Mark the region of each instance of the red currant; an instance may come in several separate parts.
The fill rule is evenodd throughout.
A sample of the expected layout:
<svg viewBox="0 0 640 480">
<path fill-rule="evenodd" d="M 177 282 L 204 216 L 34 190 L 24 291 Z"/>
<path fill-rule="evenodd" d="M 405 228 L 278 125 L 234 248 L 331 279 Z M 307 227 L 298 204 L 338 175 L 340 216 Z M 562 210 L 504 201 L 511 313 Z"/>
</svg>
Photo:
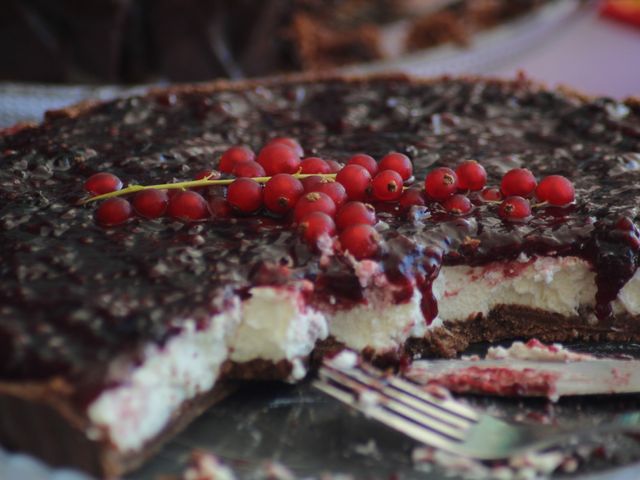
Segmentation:
<svg viewBox="0 0 640 480">
<path fill-rule="evenodd" d="M 399 200 L 399 204 L 402 209 L 408 209 L 415 205 L 420 206 L 426 205 L 423 191 L 416 189 L 409 189 L 405 190 Z"/>
<path fill-rule="evenodd" d="M 299 199 L 304 193 L 304 189 L 302 183 L 297 179 L 291 175 L 287 174 L 278 174 L 274 176 L 265 184 L 263 194 L 265 206 L 271 211 L 275 213 L 282 214 L 286 213 L 292 209 L 297 203 Z"/>
<path fill-rule="evenodd" d="M 366 198 L 368 189 L 371 181 L 371 176 L 367 170 L 360 165 L 351 164 L 344 167 L 337 173 L 336 180 L 344 186 L 347 193 L 348 198 L 352 200 L 362 200 Z"/>
<path fill-rule="evenodd" d="M 464 215 L 469 213 L 472 209 L 472 204 L 468 197 L 464 195 L 460 194 L 455 194 L 445 200 L 442 204 L 443 208 L 448 212 L 455 215 Z"/>
<path fill-rule="evenodd" d="M 331 173 L 331 168 L 328 163 L 324 160 L 318 157 L 309 157 L 302 160 L 300 164 L 300 169 L 302 174 L 324 174 Z"/>
<path fill-rule="evenodd" d="M 250 161 L 237 164 L 234 168 L 232 174 L 237 177 L 262 177 L 267 175 L 263 167 L 258 163 L 254 161 Z"/>
<path fill-rule="evenodd" d="M 84 187 L 87 192 L 94 196 L 100 195 L 116 191 L 121 190 L 123 185 L 122 181 L 116 176 L 110 173 L 103 172 L 97 173 L 89 177 L 85 182 Z"/>
<path fill-rule="evenodd" d="M 301 179 L 301 183 L 302 183 L 306 193 L 313 191 L 314 187 L 326 180 L 322 177 L 318 175 L 314 175 L 309 177 L 305 177 Z"/>
<path fill-rule="evenodd" d="M 345 229 L 339 236 L 340 243 L 343 251 L 348 252 L 358 260 L 369 258 L 376 254 L 379 248 L 379 244 L 380 238 L 378 233 L 372 226 L 363 224 L 353 225 Z"/>
<path fill-rule="evenodd" d="M 317 246 L 318 241 L 321 236 L 326 235 L 331 236 L 335 235 L 336 229 L 333 219 L 328 215 L 320 211 L 316 211 L 308 214 L 303 217 L 300 222 L 300 227 L 304 240 L 313 246 Z"/>
<path fill-rule="evenodd" d="M 344 166 L 345 165 L 341 163 L 334 160 L 325 160 L 325 161 L 330 167 L 330 173 L 336 173 L 340 171 Z"/>
<path fill-rule="evenodd" d="M 550 203 L 550 205 L 559 206 L 563 206 L 572 203 L 575 198 L 575 191 L 572 182 L 565 177 L 560 175 L 551 175 L 542 179 L 542 180 L 535 189 L 535 194 L 539 201 Z"/>
<path fill-rule="evenodd" d="M 240 212 L 249 214 L 255 212 L 262 206 L 263 200 L 263 187 L 254 180 L 247 178 L 238 178 L 229 185 L 227 192 L 227 200 L 231 206 Z"/>
<path fill-rule="evenodd" d="M 394 201 L 399 199 L 403 192 L 403 180 L 399 173 L 393 170 L 383 170 L 374 177 L 371 184 L 372 186 L 372 192 L 375 199 L 382 201 Z"/>
<path fill-rule="evenodd" d="M 498 212 L 501 218 L 512 221 L 520 221 L 528 218 L 531 214 L 531 208 L 528 200 L 520 196 L 511 196 L 502 201 L 499 207 Z"/>
<path fill-rule="evenodd" d="M 152 219 L 154 218 L 158 218 L 164 215 L 168 207 L 169 199 L 167 192 L 164 190 L 150 189 L 138 192 L 133 199 L 133 206 L 136 212 L 141 216 Z"/>
<path fill-rule="evenodd" d="M 285 145 L 276 143 L 268 145 L 261 150 L 257 158 L 257 162 L 263 167 L 268 176 L 272 176 L 279 173 L 288 173 L 292 174 L 298 172 L 300 165 L 300 157 L 293 149 Z"/>
<path fill-rule="evenodd" d="M 304 195 L 299 199 L 294 209 L 294 221 L 299 224 L 303 217 L 309 214 L 309 213 L 318 211 L 326 214 L 334 218 L 336 211 L 336 206 L 330 196 L 320 192 L 312 192 Z"/>
<path fill-rule="evenodd" d="M 637 234 L 639 233 L 638 228 L 630 217 L 622 216 L 617 221 L 615 225 L 616 229 L 624 231 L 629 231 L 633 232 Z"/>
<path fill-rule="evenodd" d="M 354 155 L 347 161 L 347 165 L 355 164 L 364 167 L 370 174 L 373 178 L 378 172 L 378 165 L 374 158 L 366 154 L 359 153 Z"/>
<path fill-rule="evenodd" d="M 488 187 L 483 189 L 480 195 L 483 200 L 489 202 L 500 201 L 503 199 L 503 195 L 499 189 L 495 187 Z"/>
<path fill-rule="evenodd" d="M 393 170 L 400 174 L 404 182 L 405 181 L 411 178 L 413 174 L 413 166 L 410 159 L 404 154 L 396 152 L 392 152 L 382 158 L 378 166 L 380 170 Z"/>
<path fill-rule="evenodd" d="M 346 190 L 342 184 L 335 181 L 331 181 L 327 179 L 321 179 L 323 180 L 312 186 L 310 190 L 305 190 L 310 192 L 315 191 L 324 193 L 331 197 L 335 204 L 337 208 L 341 207 L 347 199 L 347 195 Z"/>
<path fill-rule="evenodd" d="M 343 230 L 353 225 L 361 224 L 374 225 L 377 221 L 375 209 L 372 205 L 356 201 L 351 201 L 344 204 L 336 214 L 336 225 L 339 230 Z"/>
<path fill-rule="evenodd" d="M 234 168 L 237 164 L 255 160 L 255 155 L 252 150 L 244 146 L 232 146 L 223 153 L 220 159 L 218 169 L 222 172 L 229 174 L 231 174 Z"/>
<path fill-rule="evenodd" d="M 457 190 L 458 186 L 458 181 L 456 173 L 448 167 L 440 167 L 430 171 L 425 180 L 425 189 L 428 196 L 435 200 L 442 201 L 454 194 Z"/>
<path fill-rule="evenodd" d="M 483 166 L 474 160 L 469 160 L 462 163 L 456 170 L 456 174 L 458 178 L 458 189 L 463 190 L 478 191 L 484 188 L 486 184 L 487 176 L 486 171 Z"/>
<path fill-rule="evenodd" d="M 167 212 L 170 217 L 185 221 L 190 221 L 201 220 L 209 216 L 209 213 L 207 203 L 201 195 L 193 191 L 180 191 L 170 198 Z"/>
<path fill-rule="evenodd" d="M 125 199 L 115 197 L 117 198 L 110 198 L 101 203 L 97 209 L 95 215 L 96 221 L 103 226 L 115 226 L 126 222 L 132 215 L 132 208 L 130 203 Z"/>
<path fill-rule="evenodd" d="M 209 200 L 209 209 L 213 216 L 213 217 L 226 218 L 230 217 L 232 213 L 232 207 L 226 199 L 222 197 L 214 197 Z"/>
<path fill-rule="evenodd" d="M 537 183 L 535 177 L 528 169 L 522 168 L 517 168 L 509 171 L 503 176 L 500 187 L 502 193 L 505 197 L 512 196 L 528 197 L 533 193 L 536 188 Z"/>
<path fill-rule="evenodd" d="M 293 138 L 285 137 L 277 137 L 268 141 L 267 146 L 272 145 L 284 145 L 294 150 L 299 157 L 301 157 L 305 154 L 299 142 Z"/>
</svg>

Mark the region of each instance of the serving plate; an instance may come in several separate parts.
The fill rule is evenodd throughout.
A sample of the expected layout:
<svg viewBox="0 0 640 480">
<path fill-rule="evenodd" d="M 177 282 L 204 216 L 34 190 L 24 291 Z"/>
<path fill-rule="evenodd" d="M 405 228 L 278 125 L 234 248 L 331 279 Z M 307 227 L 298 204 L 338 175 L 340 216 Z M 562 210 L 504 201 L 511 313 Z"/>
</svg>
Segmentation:
<svg viewBox="0 0 640 480">
<path fill-rule="evenodd" d="M 246 384 L 226 400 L 212 408 L 174 439 L 142 469 L 128 476 L 125 480 L 156 480 L 161 476 L 181 474 L 194 450 L 211 451 L 233 468 L 239 478 L 259 478 L 268 462 L 276 461 L 287 467 L 299 478 L 318 478 L 324 474 L 349 474 L 356 478 L 419 478 L 427 480 L 461 479 L 468 478 L 441 466 L 412 462 L 412 453 L 419 444 L 349 409 L 312 388 L 308 382 L 298 385 L 271 383 Z M 545 421 L 559 424 L 600 422 L 617 413 L 640 410 L 640 395 L 619 395 L 561 399 L 557 404 L 541 399 L 501 399 L 479 396 L 462 398 L 476 407 L 507 419 L 522 421 Z M 637 480 L 640 476 L 640 439 L 631 436 L 618 435 L 594 438 L 588 445 L 589 454 L 579 460 L 575 472 L 555 474 L 551 477 L 575 480 Z M 88 476 L 75 472 L 49 469 L 25 455 L 10 455 L 0 452 L 0 479 L 5 480 L 89 480 Z M 640 356 L 640 344 L 609 344 L 596 345 L 572 344 L 571 349 L 595 354 Z M 466 354 L 483 353 L 489 345 L 478 345 Z"/>
</svg>

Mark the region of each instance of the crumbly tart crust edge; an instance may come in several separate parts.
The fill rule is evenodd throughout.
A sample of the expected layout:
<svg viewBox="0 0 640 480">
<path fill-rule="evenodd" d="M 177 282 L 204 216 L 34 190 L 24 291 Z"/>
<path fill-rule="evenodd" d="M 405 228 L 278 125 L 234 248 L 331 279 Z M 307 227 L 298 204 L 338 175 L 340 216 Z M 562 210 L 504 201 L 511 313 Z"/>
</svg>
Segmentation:
<svg viewBox="0 0 640 480">
<path fill-rule="evenodd" d="M 216 384 L 212 389 L 184 402 L 173 413 L 171 419 L 159 434 L 152 438 L 140 449 L 129 452 L 119 452 L 107 441 L 90 439 L 91 426 L 87 418 L 74 409 L 60 388 L 60 383 L 56 380 L 49 382 L 24 384 L 7 382 L 0 383 L 0 410 L 14 413 L 10 418 L 6 415 L 0 416 L 0 444 L 9 449 L 31 454 L 51 465 L 76 468 L 102 478 L 113 479 L 140 466 L 161 449 L 167 441 L 175 436 L 212 405 L 221 401 L 237 388 L 232 384 L 225 382 Z"/>
<path fill-rule="evenodd" d="M 214 80 L 210 82 L 177 84 L 167 87 L 150 87 L 147 93 L 141 96 L 159 96 L 175 94 L 209 94 L 224 91 L 240 91 L 254 88 L 284 85 L 307 84 L 317 82 L 338 82 L 350 84 L 361 84 L 373 81 L 399 81 L 408 82 L 418 86 L 426 86 L 448 81 L 484 82 L 491 84 L 510 86 L 525 86 L 533 91 L 556 91 L 570 98 L 586 102 L 599 97 L 593 95 L 589 95 L 566 85 L 560 85 L 553 89 L 543 82 L 529 78 L 524 72 L 519 72 L 513 80 L 494 76 L 462 75 L 421 76 L 397 72 L 392 72 L 377 74 L 340 74 L 333 71 L 325 74 L 311 73 L 304 73 L 277 75 L 255 79 L 233 81 L 224 79 Z M 45 121 L 57 118 L 75 118 L 88 112 L 95 107 L 110 102 L 102 100 L 84 100 L 75 104 L 59 109 L 48 110 L 45 114 Z M 628 106 L 640 108 L 640 96 L 632 96 L 620 101 Z"/>
</svg>

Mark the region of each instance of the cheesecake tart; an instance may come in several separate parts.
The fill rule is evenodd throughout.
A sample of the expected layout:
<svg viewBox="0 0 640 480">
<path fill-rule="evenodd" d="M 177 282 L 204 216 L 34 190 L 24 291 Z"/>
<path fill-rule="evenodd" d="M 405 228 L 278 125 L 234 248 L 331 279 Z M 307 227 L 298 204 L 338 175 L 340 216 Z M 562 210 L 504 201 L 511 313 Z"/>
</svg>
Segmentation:
<svg viewBox="0 0 640 480">
<path fill-rule="evenodd" d="M 472 78 L 415 79 L 400 75 L 360 77 L 292 77 L 261 81 L 174 87 L 105 103 L 84 104 L 48 113 L 41 125 L 13 129 L 0 137 L 0 443 L 9 448 L 32 452 L 53 464 L 74 466 L 108 478 L 136 467 L 172 434 L 227 392 L 229 379 L 302 379 L 311 357 L 348 347 L 379 362 L 400 364 L 417 356 L 453 356 L 473 342 L 535 337 L 547 341 L 640 341 L 640 274 L 636 273 L 640 242 L 636 225 L 640 171 L 640 102 L 587 98 L 570 91 L 547 89 L 522 77 L 512 80 Z M 315 171 L 341 185 L 354 212 L 344 214 L 348 204 L 317 190 L 302 170 L 322 162 L 329 167 Z M 449 181 L 460 164 L 482 166 L 484 188 Z M 238 181 L 226 161 L 239 153 L 252 158 L 259 151 L 251 176 Z M 155 213 L 124 185 L 154 185 L 162 208 Z M 318 236 L 304 212 L 319 199 L 326 203 Z M 268 183 L 279 175 L 287 177 L 274 203 Z M 564 178 L 551 193 L 543 191 L 548 178 Z M 201 183 L 177 190 L 175 183 L 198 177 Z M 114 195 L 105 201 L 87 201 L 88 193 Z M 352 157 L 360 152 L 382 160 L 378 163 Z M 362 170 L 381 167 L 371 180 Z"/>
</svg>

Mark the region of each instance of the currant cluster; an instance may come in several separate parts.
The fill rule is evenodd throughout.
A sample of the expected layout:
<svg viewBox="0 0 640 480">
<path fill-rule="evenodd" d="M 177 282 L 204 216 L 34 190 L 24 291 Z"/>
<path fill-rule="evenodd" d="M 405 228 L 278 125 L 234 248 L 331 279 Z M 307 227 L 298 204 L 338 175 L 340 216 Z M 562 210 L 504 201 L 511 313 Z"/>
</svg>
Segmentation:
<svg viewBox="0 0 640 480">
<path fill-rule="evenodd" d="M 103 226 L 119 225 L 135 215 L 151 219 L 166 216 L 182 221 L 198 221 L 213 217 L 229 217 L 233 215 L 251 215 L 262 212 L 291 219 L 305 241 L 314 249 L 324 249 L 323 238 L 331 247 L 336 236 L 341 249 L 360 259 L 373 257 L 379 249 L 380 241 L 375 225 L 378 221 L 373 203 L 396 202 L 401 210 L 434 202 L 447 213 L 454 215 L 467 215 L 478 201 L 499 204 L 498 213 L 504 220 L 515 221 L 524 220 L 532 214 L 530 200 L 534 195 L 542 204 L 563 205 L 573 202 L 575 194 L 572 183 L 564 177 L 556 175 L 545 177 L 539 184 L 529 169 L 512 169 L 504 175 L 499 188 L 486 186 L 487 174 L 483 166 L 472 160 L 465 161 L 454 170 L 444 167 L 434 169 L 425 177 L 424 190 L 404 187 L 413 180 L 413 165 L 406 155 L 396 152 L 389 153 L 378 162 L 372 157 L 363 153 L 352 155 L 344 165 L 333 160 L 304 156 L 303 149 L 295 139 L 280 137 L 271 140 L 256 154 L 246 146 L 233 146 L 222 154 L 217 169 L 199 172 L 191 182 L 122 189 L 122 181 L 110 173 L 96 173 L 85 182 L 85 190 L 94 197 L 88 200 L 107 198 L 96 210 L 96 221 Z M 224 185 L 213 194 L 206 186 Z M 132 194 L 131 202 L 122 197 L 128 193 Z M 230 178 L 221 178 L 224 173 Z"/>
<path fill-rule="evenodd" d="M 146 188 L 134 193 L 130 202 L 121 196 L 105 199 L 95 213 L 97 222 L 103 226 L 114 226 L 125 222 L 135 214 L 150 219 L 166 216 L 182 221 L 200 221 L 212 216 L 251 215 L 265 210 L 279 216 L 290 216 L 305 240 L 314 248 L 318 248 L 321 237 L 332 238 L 337 234 L 341 248 L 359 259 L 370 257 L 378 251 L 379 235 L 373 226 L 377 221 L 375 208 L 367 202 L 384 202 L 397 201 L 403 196 L 404 184 L 413 177 L 413 168 L 410 159 L 404 154 L 393 152 L 385 156 L 378 162 L 367 154 L 357 154 L 348 159 L 346 165 L 331 160 L 314 157 L 303 158 L 303 150 L 297 140 L 282 137 L 273 139 L 255 155 L 252 150 L 244 146 L 234 146 L 225 151 L 221 157 L 217 169 L 199 172 L 194 179 L 227 185 L 226 195 L 207 196 L 200 188 L 178 189 Z M 93 196 L 117 192 L 123 188 L 122 181 L 110 173 L 97 173 L 85 181 L 85 190 Z M 223 173 L 234 177 L 227 180 L 219 180 Z"/>
<path fill-rule="evenodd" d="M 535 196 L 540 205 L 566 206 L 575 200 L 575 192 L 572 182 L 565 177 L 558 175 L 552 175 L 545 177 L 538 183 L 532 172 L 525 168 L 518 168 L 508 171 L 501 179 L 500 187 L 486 187 L 487 175 L 483 166 L 472 160 L 462 163 L 455 171 L 446 167 L 435 168 L 427 176 L 425 182 L 425 192 L 428 197 L 439 202 L 443 209 L 449 213 L 461 215 L 469 213 L 473 208 L 473 203 L 467 195 L 457 192 L 479 192 L 479 197 L 483 202 L 498 203 L 498 214 L 506 221 L 523 221 L 531 217 L 532 207 L 530 200 Z"/>
</svg>

